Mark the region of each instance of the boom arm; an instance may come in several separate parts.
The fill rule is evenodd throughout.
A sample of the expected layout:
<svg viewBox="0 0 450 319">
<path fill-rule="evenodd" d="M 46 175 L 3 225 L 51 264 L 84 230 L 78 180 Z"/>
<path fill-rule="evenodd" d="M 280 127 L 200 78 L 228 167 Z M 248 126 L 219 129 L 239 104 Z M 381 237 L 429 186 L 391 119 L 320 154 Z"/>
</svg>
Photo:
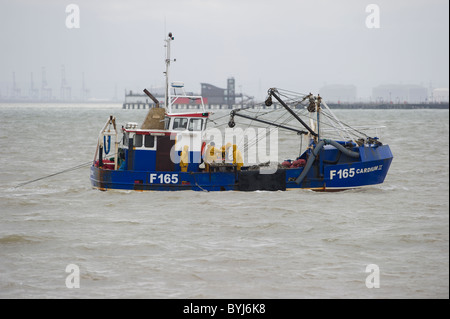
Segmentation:
<svg viewBox="0 0 450 319">
<path fill-rule="evenodd" d="M 270 96 L 274 96 L 280 104 L 304 126 L 313 136 L 317 137 L 318 134 L 311 129 L 292 109 L 286 104 L 281 99 L 275 92 L 275 89 L 270 89 L 269 92 L 269 99 L 270 97 Z"/>
<path fill-rule="evenodd" d="M 235 116 L 243 117 L 244 118 L 259 122 L 270 125 L 288 130 L 293 131 L 300 135 L 303 134 L 308 134 L 306 131 L 300 130 L 282 125 L 263 120 L 261 119 L 255 118 L 241 114 L 237 113 L 236 110 L 234 110 L 230 112 L 230 120 L 228 124 L 231 128 L 235 126 L 234 117 Z"/>
</svg>

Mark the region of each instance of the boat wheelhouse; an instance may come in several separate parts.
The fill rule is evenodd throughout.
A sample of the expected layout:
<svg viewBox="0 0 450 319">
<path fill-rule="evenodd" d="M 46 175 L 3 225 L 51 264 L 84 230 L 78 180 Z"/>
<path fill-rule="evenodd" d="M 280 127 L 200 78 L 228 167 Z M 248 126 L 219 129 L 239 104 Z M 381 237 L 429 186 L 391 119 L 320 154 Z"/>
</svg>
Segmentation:
<svg viewBox="0 0 450 319">
<path fill-rule="evenodd" d="M 164 122 L 166 128 L 162 129 L 147 129 L 137 128 L 136 123 L 128 123 L 122 130 L 122 142 L 119 148 L 119 169 L 127 170 L 150 171 L 181 171 L 182 167 L 179 165 L 184 146 L 188 146 L 187 150 L 189 159 L 187 170 L 192 171 L 198 171 L 201 157 L 202 145 L 202 133 L 206 128 L 207 121 L 209 116 L 209 112 L 202 112 L 200 113 L 178 113 L 166 114 Z"/>
</svg>

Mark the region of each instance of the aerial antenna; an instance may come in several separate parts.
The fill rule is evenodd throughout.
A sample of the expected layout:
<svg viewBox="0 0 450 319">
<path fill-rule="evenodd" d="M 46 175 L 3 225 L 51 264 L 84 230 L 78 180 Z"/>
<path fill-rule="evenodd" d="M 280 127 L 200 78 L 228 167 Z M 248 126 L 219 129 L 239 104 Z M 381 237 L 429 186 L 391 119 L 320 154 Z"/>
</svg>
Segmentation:
<svg viewBox="0 0 450 319">
<path fill-rule="evenodd" d="M 163 35 L 164 39 L 167 33 L 166 30 L 166 16 L 164 16 L 164 37 Z"/>
</svg>

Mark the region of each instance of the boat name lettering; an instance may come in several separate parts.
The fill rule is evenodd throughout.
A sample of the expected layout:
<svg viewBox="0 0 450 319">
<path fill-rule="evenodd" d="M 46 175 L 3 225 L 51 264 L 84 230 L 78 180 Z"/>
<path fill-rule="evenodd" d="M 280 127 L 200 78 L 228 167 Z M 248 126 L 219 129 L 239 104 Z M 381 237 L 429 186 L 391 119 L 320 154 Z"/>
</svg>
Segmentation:
<svg viewBox="0 0 450 319">
<path fill-rule="evenodd" d="M 381 170 L 383 165 L 379 165 L 368 168 L 357 168 L 359 169 L 354 168 L 335 170 L 330 170 L 330 180 L 333 180 L 334 177 L 337 177 L 339 179 L 353 178 L 356 174 L 361 174 L 368 173 Z"/>
<path fill-rule="evenodd" d="M 151 184 L 155 183 L 164 184 L 177 184 L 179 180 L 178 174 L 159 174 L 154 173 L 150 174 L 150 182 Z"/>
</svg>

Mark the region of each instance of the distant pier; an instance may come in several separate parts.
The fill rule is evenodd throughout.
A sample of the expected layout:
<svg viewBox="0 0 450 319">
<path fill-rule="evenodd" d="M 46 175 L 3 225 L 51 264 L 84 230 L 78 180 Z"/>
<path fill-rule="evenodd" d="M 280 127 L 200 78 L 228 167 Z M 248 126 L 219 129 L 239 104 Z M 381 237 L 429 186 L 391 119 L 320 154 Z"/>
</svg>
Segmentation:
<svg viewBox="0 0 450 319">
<path fill-rule="evenodd" d="M 245 108 L 252 108 L 261 107 L 258 105 L 235 105 L 229 106 L 231 105 L 210 104 L 206 104 L 205 107 L 207 109 L 236 109 Z M 150 108 L 155 107 L 155 103 L 133 103 L 125 102 L 122 107 L 124 109 L 146 109 Z M 191 109 L 195 110 L 202 109 L 202 106 L 199 104 L 173 104 L 171 109 L 178 109 L 182 110 Z M 276 105 L 269 108 L 280 107 Z"/>
<path fill-rule="evenodd" d="M 449 102 L 445 103 L 387 103 L 350 103 L 346 104 L 338 103 L 328 103 L 328 106 L 332 109 L 449 109 Z"/>
<path fill-rule="evenodd" d="M 332 109 L 445 109 L 449 110 L 449 103 L 428 103 L 406 104 L 373 103 L 347 103 L 349 104 L 341 103 L 328 103 L 328 106 Z M 204 108 L 211 110 L 220 110 L 248 108 L 255 109 L 253 108 L 272 109 L 282 108 L 282 106 L 276 103 L 269 107 L 265 106 L 263 102 L 262 104 L 237 104 L 233 105 L 213 104 L 206 104 Z M 124 102 L 122 108 L 125 109 L 146 109 L 154 107 L 155 103 L 131 102 Z M 202 109 L 202 106 L 198 104 L 176 104 L 172 105 L 173 109 L 185 110 L 190 109 L 195 110 Z"/>
</svg>

